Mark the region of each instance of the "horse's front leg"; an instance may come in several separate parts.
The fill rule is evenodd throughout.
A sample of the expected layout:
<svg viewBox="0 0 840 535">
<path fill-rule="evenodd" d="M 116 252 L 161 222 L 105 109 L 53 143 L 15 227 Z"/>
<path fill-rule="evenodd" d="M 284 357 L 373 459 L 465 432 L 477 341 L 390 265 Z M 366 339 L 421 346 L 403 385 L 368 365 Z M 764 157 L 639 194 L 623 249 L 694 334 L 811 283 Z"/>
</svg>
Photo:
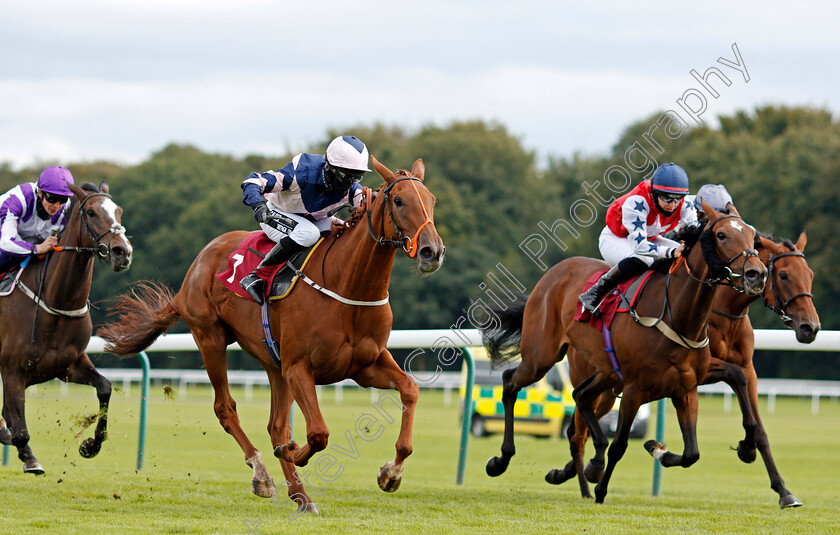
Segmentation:
<svg viewBox="0 0 840 535">
<path fill-rule="evenodd" d="M 292 463 L 299 467 L 307 466 L 308 462 L 316 453 L 325 449 L 328 443 L 329 432 L 319 407 L 314 378 L 305 359 L 294 359 L 290 357 L 290 360 L 295 361 L 284 370 L 283 374 L 303 415 L 306 422 L 307 442 L 304 446 L 299 446 L 294 440 L 275 447 L 275 456 Z"/>
<path fill-rule="evenodd" d="M 405 460 L 413 452 L 412 439 L 414 415 L 419 394 L 419 389 L 415 382 L 397 365 L 389 351 L 383 350 L 373 365 L 365 368 L 353 378 L 360 386 L 384 389 L 396 389 L 400 395 L 400 404 L 391 399 L 391 407 L 386 407 L 387 398 L 383 395 L 374 406 L 379 416 L 390 424 L 394 419 L 391 414 L 395 408 L 401 411 L 401 424 L 398 438 L 396 444 L 396 458 L 382 466 L 377 477 L 377 481 L 382 491 L 393 492 L 399 488 L 403 473 Z"/>
<path fill-rule="evenodd" d="M 98 454 L 102 444 L 107 439 L 107 430 L 108 410 L 111 393 L 111 383 L 97 371 L 86 353 L 81 353 L 79 358 L 66 370 L 65 381 L 93 386 L 96 390 L 99 406 L 98 420 L 93 438 L 86 438 L 79 447 L 80 456 L 87 458 L 92 458 Z"/>
<path fill-rule="evenodd" d="M 659 460 L 664 467 L 680 466 L 686 468 L 696 463 L 699 458 L 699 449 L 696 436 L 696 426 L 698 410 L 698 396 L 696 387 L 692 389 L 682 397 L 670 398 L 676 410 L 684 444 L 683 454 L 675 454 L 668 451 L 666 445 L 653 440 L 645 441 L 644 447 L 654 458 Z"/>
<path fill-rule="evenodd" d="M 24 376 L 5 370 L 2 375 L 4 400 L 3 415 L 4 420 L 8 423 L 8 427 L 11 434 L 11 444 L 17 448 L 19 459 L 24 463 L 23 472 L 38 475 L 44 474 L 45 470 L 35 457 L 28 443 L 30 439 L 25 418 L 25 385 Z"/>
<path fill-rule="evenodd" d="M 274 367 L 267 369 L 271 391 L 271 407 L 268 426 L 268 431 L 277 454 L 282 450 L 282 445 L 287 444 L 291 438 L 290 415 L 293 398 L 289 387 L 278 368 Z M 279 459 L 285 478 L 285 483 L 290 500 L 297 505 L 297 515 L 308 512 L 318 514 L 318 508 L 309 496 L 305 487 L 304 481 L 297 472 L 294 464 L 281 458 Z M 274 483 L 267 470 L 264 466 L 254 466 L 254 485 L 264 485 L 274 493 Z M 321 493 L 316 491 L 316 496 Z M 275 495 L 273 499 L 279 499 Z"/>
</svg>

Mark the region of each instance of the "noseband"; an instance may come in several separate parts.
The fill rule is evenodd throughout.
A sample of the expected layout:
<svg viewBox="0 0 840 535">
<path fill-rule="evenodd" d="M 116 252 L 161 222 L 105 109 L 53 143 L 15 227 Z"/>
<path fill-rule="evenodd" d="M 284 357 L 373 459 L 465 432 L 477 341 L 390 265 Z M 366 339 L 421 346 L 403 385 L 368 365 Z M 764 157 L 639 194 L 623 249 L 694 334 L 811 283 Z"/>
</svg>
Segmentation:
<svg viewBox="0 0 840 535">
<path fill-rule="evenodd" d="M 367 218 L 369 231 L 372 239 L 382 246 L 388 244 L 396 248 L 401 248 L 410 258 L 414 258 L 417 253 L 417 240 L 422 229 L 429 224 L 432 223 L 418 190 L 413 182 L 411 184 L 416 193 L 425 217 L 425 221 L 420 226 L 413 237 L 406 236 L 398 224 L 394 216 L 393 211 L 389 197 L 390 190 L 398 183 L 405 180 L 409 180 L 418 182 L 422 182 L 419 178 L 411 176 L 408 176 L 398 179 L 386 186 L 382 192 L 384 196 L 384 204 L 387 209 L 389 217 L 397 233 L 398 239 L 390 238 L 385 238 L 384 225 L 384 217 L 382 218 L 380 232 L 381 236 L 377 238 L 374 232 L 372 222 L 372 202 L 369 198 L 365 200 L 367 207 Z"/>
</svg>

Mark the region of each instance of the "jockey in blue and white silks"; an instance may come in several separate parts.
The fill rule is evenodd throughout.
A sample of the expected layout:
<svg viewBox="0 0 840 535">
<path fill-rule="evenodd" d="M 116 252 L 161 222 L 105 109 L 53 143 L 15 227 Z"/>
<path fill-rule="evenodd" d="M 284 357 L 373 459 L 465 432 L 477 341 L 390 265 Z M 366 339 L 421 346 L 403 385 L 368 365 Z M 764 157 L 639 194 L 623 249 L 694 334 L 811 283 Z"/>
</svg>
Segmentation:
<svg viewBox="0 0 840 535">
<path fill-rule="evenodd" d="M 242 279 L 240 284 L 258 304 L 262 304 L 265 286 L 265 282 L 257 271 L 264 267 L 277 265 L 287 260 L 294 254 L 316 243 L 322 234 L 331 230 L 331 216 L 345 206 L 359 207 L 362 203 L 362 188 L 359 183 L 364 173 L 370 171 L 367 167 L 369 155 L 366 146 L 355 137 L 346 135 L 335 138 L 329 145 L 325 155 L 299 154 L 286 166 L 278 170 L 250 174 L 242 184 L 243 202 L 253 208 L 255 217 L 268 237 L 277 243 L 254 271 Z"/>
<path fill-rule="evenodd" d="M 65 227 L 69 218 L 69 198 L 73 195 L 66 184 L 74 184 L 72 175 L 68 169 L 56 166 L 44 169 L 37 182 L 20 184 L 0 196 L 0 272 L 4 272 L 28 257 L 40 255 L 50 251 L 57 243 L 56 235 L 61 233 Z"/>
<path fill-rule="evenodd" d="M 586 310 L 594 312 L 603 296 L 621 282 L 642 273 L 658 259 L 676 258 L 681 255 L 683 248 L 681 244 L 661 236 L 670 231 L 698 224 L 697 215 L 694 205 L 685 202 L 684 198 L 688 193 L 689 180 L 685 171 L 677 164 L 667 163 L 658 167 L 650 181 L 643 181 L 628 193 L 613 202 L 607 210 L 606 225 L 599 237 L 599 249 L 604 259 L 612 267 L 590 289 L 580 295 L 579 299 Z"/>
</svg>

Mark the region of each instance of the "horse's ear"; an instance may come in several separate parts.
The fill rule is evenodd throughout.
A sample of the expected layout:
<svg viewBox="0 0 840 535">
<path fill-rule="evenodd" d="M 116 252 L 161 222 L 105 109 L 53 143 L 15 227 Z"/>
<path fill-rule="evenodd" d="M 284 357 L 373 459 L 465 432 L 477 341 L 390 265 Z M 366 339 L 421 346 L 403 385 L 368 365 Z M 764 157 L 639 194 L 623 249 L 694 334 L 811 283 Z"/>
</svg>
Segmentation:
<svg viewBox="0 0 840 535">
<path fill-rule="evenodd" d="M 415 162 L 412 168 L 412 176 L 419 178 L 422 182 L 424 179 L 425 167 L 421 158 L 418 158 Z"/>
<path fill-rule="evenodd" d="M 798 239 L 798 240 L 795 245 L 796 249 L 800 251 L 801 252 L 803 252 L 807 242 L 807 236 L 806 231 L 803 230 Z"/>
<path fill-rule="evenodd" d="M 713 221 L 717 219 L 718 214 L 705 200 L 701 200 L 701 206 L 709 221 Z"/>
<path fill-rule="evenodd" d="M 79 187 L 74 184 L 66 184 L 70 190 L 78 200 L 82 200 L 88 195 L 83 189 Z"/>
<path fill-rule="evenodd" d="M 109 188 L 107 184 L 104 180 L 102 180 L 99 185 L 99 191 L 102 193 L 108 194 L 109 192 Z"/>
<path fill-rule="evenodd" d="M 385 166 L 379 162 L 376 158 L 371 155 L 371 159 L 373 163 L 374 168 L 380 175 L 385 181 L 386 183 L 390 184 L 394 179 L 394 173 Z"/>
<path fill-rule="evenodd" d="M 756 241 L 760 243 L 761 247 L 765 248 L 774 254 L 778 254 L 779 248 L 777 244 L 771 240 L 758 235 L 756 235 Z"/>
</svg>

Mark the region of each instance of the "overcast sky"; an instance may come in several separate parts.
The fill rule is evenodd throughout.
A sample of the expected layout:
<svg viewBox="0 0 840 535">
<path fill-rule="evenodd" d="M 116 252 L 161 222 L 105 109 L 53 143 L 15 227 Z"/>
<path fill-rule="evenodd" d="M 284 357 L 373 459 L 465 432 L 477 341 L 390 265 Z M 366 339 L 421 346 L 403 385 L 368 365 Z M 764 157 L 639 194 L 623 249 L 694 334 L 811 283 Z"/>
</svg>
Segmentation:
<svg viewBox="0 0 840 535">
<path fill-rule="evenodd" d="M 708 102 L 701 119 L 716 125 L 715 116 L 767 104 L 811 105 L 839 113 L 840 3 L 726 2 L 692 3 L 688 9 L 675 2 L 560 2 L 498 1 L 466 2 L 429 0 L 407 3 L 397 1 L 119 0 L 4 1 L 0 17 L 0 159 L 18 167 L 46 161 L 62 163 L 100 159 L 136 164 L 170 142 L 189 143 L 211 153 L 278 155 L 322 139 L 327 130 L 381 122 L 411 130 L 427 124 L 445 126 L 454 120 L 482 119 L 501 123 L 539 156 L 607 153 L 625 126 L 657 110 L 672 109 L 688 117 L 676 101 L 695 88 Z M 715 65 L 732 82 L 728 87 L 714 75 L 709 81 L 720 97 L 713 99 L 689 73 L 693 69 L 702 74 Z M 749 77 L 717 60 L 736 61 L 735 42 Z M 696 109 L 703 103 L 694 95 L 686 103 Z"/>
</svg>

